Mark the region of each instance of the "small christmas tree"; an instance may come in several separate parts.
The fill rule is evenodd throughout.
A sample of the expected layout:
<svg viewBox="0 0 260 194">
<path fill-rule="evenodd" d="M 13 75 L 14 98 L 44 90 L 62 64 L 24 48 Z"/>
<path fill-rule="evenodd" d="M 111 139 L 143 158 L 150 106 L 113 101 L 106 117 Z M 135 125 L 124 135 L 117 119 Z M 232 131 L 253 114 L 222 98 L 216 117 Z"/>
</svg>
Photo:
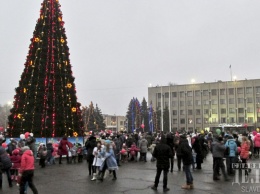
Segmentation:
<svg viewBox="0 0 260 194">
<path fill-rule="evenodd" d="M 32 132 L 37 137 L 64 136 L 62 135 L 72 136 L 75 134 L 82 135 L 83 123 L 81 115 L 80 104 L 77 100 L 73 74 L 71 68 L 72 68 L 69 57 L 69 52 L 62 14 L 58 0 L 44 0 L 40 12 L 40 17 L 37 22 L 29 48 L 29 52 L 25 63 L 25 67 L 20 80 L 19 85 L 15 90 L 16 92 L 14 101 L 9 118 L 9 132 L 10 136 L 17 137 L 22 133 L 27 132 Z"/>
</svg>

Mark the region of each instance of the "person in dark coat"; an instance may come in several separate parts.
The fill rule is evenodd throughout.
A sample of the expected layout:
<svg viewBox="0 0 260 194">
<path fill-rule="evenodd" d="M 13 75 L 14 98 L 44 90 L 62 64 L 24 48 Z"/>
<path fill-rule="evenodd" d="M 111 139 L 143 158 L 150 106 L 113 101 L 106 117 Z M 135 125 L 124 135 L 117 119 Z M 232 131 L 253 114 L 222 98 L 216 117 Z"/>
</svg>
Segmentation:
<svg viewBox="0 0 260 194">
<path fill-rule="evenodd" d="M 201 169 L 201 163 L 203 163 L 203 157 L 204 159 L 202 148 L 198 137 L 196 137 L 193 145 L 193 148 L 197 155 L 196 156 L 196 165 L 197 163 L 196 169 Z"/>
<path fill-rule="evenodd" d="M 182 158 L 184 169 L 186 176 L 186 184 L 181 187 L 183 189 L 192 189 L 194 188 L 193 183 L 193 177 L 190 170 L 193 158 L 192 155 L 192 148 L 191 148 L 185 135 L 182 135 L 180 140 L 179 147 L 180 148 L 178 148 L 182 156 Z"/>
<path fill-rule="evenodd" d="M 0 189 L 2 189 L 2 183 L 3 173 L 6 173 L 9 185 L 9 187 L 12 187 L 11 172 L 10 170 L 12 166 L 12 163 L 10 158 L 7 154 L 5 150 L 1 145 L 0 147 L 0 164 L 1 162 L 0 171 Z"/>
<path fill-rule="evenodd" d="M 174 141 L 173 134 L 172 133 L 168 133 L 167 136 L 167 146 L 168 144 L 171 149 L 173 154 L 171 158 L 170 159 L 170 166 L 171 164 L 170 169 L 171 174 L 173 172 L 174 162 L 174 154 L 175 156 L 174 149 Z"/>
<path fill-rule="evenodd" d="M 93 151 L 94 149 L 97 145 L 96 141 L 96 137 L 92 136 L 91 136 L 85 144 L 85 145 L 87 152 L 87 160 L 88 164 L 89 174 L 91 176 L 93 170 L 92 167 L 93 162 L 94 158 Z"/>
<path fill-rule="evenodd" d="M 17 143 L 13 138 L 9 144 L 8 145 L 7 152 L 11 157 L 12 155 L 12 153 L 16 148 Z"/>
<path fill-rule="evenodd" d="M 52 142 L 48 142 L 46 146 L 47 150 L 47 163 L 50 164 L 55 164 L 55 159 L 52 154 L 53 154 L 54 149 L 53 148 Z"/>
<path fill-rule="evenodd" d="M 167 177 L 170 166 L 169 160 L 173 155 L 171 148 L 167 145 L 166 139 L 163 134 L 160 140 L 162 141 L 158 144 L 156 146 L 153 153 L 153 158 L 154 156 L 157 160 L 157 171 L 154 185 L 150 188 L 156 191 L 158 186 L 161 173 L 163 171 L 164 176 L 163 177 L 163 191 L 165 192 L 170 190 L 171 189 L 167 188 L 167 181 L 168 177 Z"/>
<path fill-rule="evenodd" d="M 59 160 L 59 164 L 62 164 L 61 159 L 62 161 L 62 156 L 65 155 L 66 155 L 67 163 L 69 163 L 68 150 L 69 147 L 70 149 L 70 145 L 67 139 L 67 136 L 64 136 L 62 140 L 60 142 L 58 149 L 58 154 L 60 155 Z"/>
</svg>

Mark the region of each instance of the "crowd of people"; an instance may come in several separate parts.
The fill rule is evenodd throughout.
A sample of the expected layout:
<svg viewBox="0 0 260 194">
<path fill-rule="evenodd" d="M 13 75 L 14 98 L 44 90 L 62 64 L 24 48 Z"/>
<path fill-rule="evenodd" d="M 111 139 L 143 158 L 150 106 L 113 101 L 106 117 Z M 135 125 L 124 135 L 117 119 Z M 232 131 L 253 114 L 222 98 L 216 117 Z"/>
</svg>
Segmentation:
<svg viewBox="0 0 260 194">
<path fill-rule="evenodd" d="M 107 173 L 113 175 L 113 180 L 117 180 L 117 173 L 118 167 L 127 162 L 147 162 L 147 153 L 149 150 L 152 154 L 151 162 L 156 162 L 157 169 L 154 184 L 150 187 L 154 190 L 157 190 L 161 173 L 163 171 L 163 188 L 164 192 L 169 191 L 167 184 L 167 180 L 168 172 L 173 172 L 175 157 L 177 158 L 177 171 L 185 171 L 186 179 L 186 183 L 180 188 L 185 189 L 194 189 L 192 170 L 199 170 L 203 168 L 203 162 L 209 152 L 212 152 L 213 162 L 212 166 L 213 172 L 213 180 L 217 181 L 221 179 L 220 171 L 221 169 L 224 180 L 228 181 L 230 176 L 235 174 L 233 167 L 235 163 L 244 163 L 246 167 L 247 161 L 253 156 L 259 158 L 260 140 L 260 133 L 255 133 L 233 134 L 227 131 L 219 134 L 201 131 L 201 133 L 136 133 L 126 133 L 122 132 L 116 133 L 110 133 L 94 134 L 88 137 L 84 146 L 80 143 L 72 144 L 65 135 L 59 142 L 48 142 L 46 145 L 42 143 L 36 148 L 33 134 L 29 134 L 18 141 L 12 138 L 9 144 L 4 146 L 4 137 L 0 136 L 0 189 L 2 189 L 2 176 L 5 172 L 10 188 L 15 180 L 20 188 L 20 193 L 26 193 L 28 185 L 32 189 L 33 193 L 38 193 L 33 181 L 34 168 L 35 159 L 39 158 L 39 164 L 43 169 L 46 165 L 55 165 L 57 160 L 61 166 L 64 155 L 68 164 L 83 162 L 83 158 L 86 158 L 88 165 L 88 171 L 92 181 L 103 181 Z M 245 174 L 247 177 L 250 172 L 250 168 L 245 168 Z M 58 157 L 53 153 L 57 153 Z"/>
</svg>

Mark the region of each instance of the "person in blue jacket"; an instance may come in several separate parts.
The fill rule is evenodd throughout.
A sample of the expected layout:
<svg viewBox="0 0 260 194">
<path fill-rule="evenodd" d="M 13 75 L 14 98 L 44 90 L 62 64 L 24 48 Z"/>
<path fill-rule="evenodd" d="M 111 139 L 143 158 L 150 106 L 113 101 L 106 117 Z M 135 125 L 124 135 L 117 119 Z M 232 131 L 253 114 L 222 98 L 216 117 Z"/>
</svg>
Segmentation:
<svg viewBox="0 0 260 194">
<path fill-rule="evenodd" d="M 234 170 L 232 168 L 232 164 L 236 162 L 237 154 L 237 145 L 235 140 L 232 136 L 228 136 L 228 138 L 225 144 L 226 149 L 228 146 L 229 150 L 229 154 L 226 158 L 226 163 L 227 171 L 228 175 L 234 175 Z"/>
</svg>

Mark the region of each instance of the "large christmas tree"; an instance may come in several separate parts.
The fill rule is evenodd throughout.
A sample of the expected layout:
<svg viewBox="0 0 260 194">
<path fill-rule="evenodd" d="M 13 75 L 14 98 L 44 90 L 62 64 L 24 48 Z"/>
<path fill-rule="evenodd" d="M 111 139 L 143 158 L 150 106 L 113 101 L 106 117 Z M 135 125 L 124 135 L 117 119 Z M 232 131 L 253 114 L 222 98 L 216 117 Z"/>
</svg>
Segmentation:
<svg viewBox="0 0 260 194">
<path fill-rule="evenodd" d="M 65 32 L 62 14 L 58 0 L 44 0 L 40 12 L 40 16 L 37 22 L 29 48 L 29 52 L 25 63 L 25 67 L 20 80 L 19 85 L 15 90 L 16 92 L 14 101 L 9 118 L 9 135 L 13 137 L 19 137 L 20 134 L 26 132 L 33 132 L 35 137 L 59 137 L 64 135 L 71 136 L 81 135 L 83 131 L 83 123 L 81 115 L 80 104 L 77 100 L 73 74 L 71 68 L 72 68 L 69 57 L 69 49 L 67 45 L 67 38 Z"/>
</svg>

